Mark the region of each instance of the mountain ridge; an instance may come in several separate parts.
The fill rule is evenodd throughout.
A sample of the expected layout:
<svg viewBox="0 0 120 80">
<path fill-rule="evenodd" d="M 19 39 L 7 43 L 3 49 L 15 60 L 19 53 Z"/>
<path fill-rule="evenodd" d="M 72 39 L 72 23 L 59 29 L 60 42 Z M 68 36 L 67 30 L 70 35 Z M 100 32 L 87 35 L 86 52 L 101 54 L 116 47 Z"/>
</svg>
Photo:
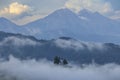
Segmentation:
<svg viewBox="0 0 120 80">
<path fill-rule="evenodd" d="M 7 60 L 9 60 L 9 58 L 11 55 L 21 60 L 36 59 L 34 60 L 44 59 L 44 58 L 49 60 L 52 61 L 55 56 L 59 56 L 75 63 L 82 64 L 91 64 L 94 59 L 95 63 L 103 65 L 103 64 L 112 63 L 120 64 L 120 53 L 119 55 L 120 49 L 120 45 L 118 45 L 111 43 L 92 43 L 80 41 L 72 38 L 67 37 L 63 37 L 55 39 L 49 40 L 40 40 L 30 36 L 26 36 L 18 34 L 14 34 L 10 33 L 0 32 L 0 58 Z"/>
<path fill-rule="evenodd" d="M 97 12 L 95 13 L 89 11 L 85 9 L 77 14 L 68 9 L 60 9 L 58 10 L 57 10 L 45 17 L 32 22 L 27 24 L 23 26 L 19 26 L 13 27 L 11 24 L 7 25 L 8 29 L 4 28 L 5 25 L 4 25 L 1 27 L 0 28 L 1 31 L 16 33 L 18 33 L 26 35 L 31 35 L 39 39 L 48 39 L 57 38 L 62 36 L 71 37 L 77 39 L 81 39 L 85 41 L 100 42 L 109 42 L 120 43 L 120 36 L 119 38 L 120 31 L 119 27 L 120 23 L 116 21 L 110 19 L 106 17 L 105 17 Z M 6 24 L 6 23 L 7 22 L 3 23 Z M 3 27 L 4 29 L 1 28 Z M 0 23 L 2 23 L 1 21 Z"/>
</svg>

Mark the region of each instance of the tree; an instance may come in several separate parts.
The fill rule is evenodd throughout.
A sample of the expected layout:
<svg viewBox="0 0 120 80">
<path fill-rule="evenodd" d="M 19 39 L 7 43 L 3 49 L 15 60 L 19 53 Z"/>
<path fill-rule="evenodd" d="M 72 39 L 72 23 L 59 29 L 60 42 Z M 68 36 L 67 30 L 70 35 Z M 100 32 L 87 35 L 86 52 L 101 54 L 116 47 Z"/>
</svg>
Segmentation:
<svg viewBox="0 0 120 80">
<path fill-rule="evenodd" d="M 56 56 L 54 59 L 54 64 L 60 64 L 61 63 L 60 58 L 61 57 Z"/>
<path fill-rule="evenodd" d="M 66 59 L 63 60 L 63 65 L 67 65 L 68 63 Z"/>
</svg>

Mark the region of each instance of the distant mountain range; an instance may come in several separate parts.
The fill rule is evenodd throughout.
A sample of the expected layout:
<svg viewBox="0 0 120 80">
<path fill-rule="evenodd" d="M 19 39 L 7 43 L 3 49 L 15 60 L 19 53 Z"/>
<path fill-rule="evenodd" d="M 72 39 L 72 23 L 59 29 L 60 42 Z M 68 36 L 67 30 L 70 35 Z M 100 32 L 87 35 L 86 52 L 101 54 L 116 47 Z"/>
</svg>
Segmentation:
<svg viewBox="0 0 120 80">
<path fill-rule="evenodd" d="M 47 40 L 39 40 L 31 36 L 26 36 L 19 34 L 14 34 L 10 33 L 0 32 L 0 60 L 2 59 L 9 60 L 9 56 L 11 55 L 22 60 L 29 59 L 35 59 L 37 60 L 42 59 L 44 58 L 52 61 L 55 56 L 59 56 L 66 59 L 70 62 L 70 61 L 75 63 L 86 64 L 92 64 L 90 63 L 94 62 L 98 64 L 115 63 L 120 64 L 120 46 L 110 43 L 103 43 L 105 44 L 97 43 L 93 43 L 85 42 L 73 39 L 74 38 L 65 37 L 61 37 L 57 39 Z"/>
<path fill-rule="evenodd" d="M 59 9 L 45 17 L 45 18 L 37 20 L 22 26 L 19 26 L 4 18 L 0 18 L 0 31 L 16 33 L 20 33 L 26 35 L 31 35 L 39 39 L 48 39 L 57 38 L 63 36 L 70 37 L 81 40 L 85 41 L 100 42 L 107 42 L 120 43 L 120 22 L 118 21 L 113 20 L 106 17 L 97 12 L 91 12 L 85 9 L 81 11 L 77 14 L 68 9 Z"/>
</svg>

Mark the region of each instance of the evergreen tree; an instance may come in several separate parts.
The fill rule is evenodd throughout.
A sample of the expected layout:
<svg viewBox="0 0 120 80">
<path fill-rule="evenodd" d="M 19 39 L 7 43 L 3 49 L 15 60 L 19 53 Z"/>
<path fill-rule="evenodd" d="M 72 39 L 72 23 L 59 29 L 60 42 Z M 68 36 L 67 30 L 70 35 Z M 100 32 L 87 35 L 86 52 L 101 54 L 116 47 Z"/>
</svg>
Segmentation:
<svg viewBox="0 0 120 80">
<path fill-rule="evenodd" d="M 60 58 L 61 57 L 56 56 L 54 59 L 54 64 L 60 64 L 61 63 Z"/>
<path fill-rule="evenodd" d="M 67 65 L 68 63 L 66 59 L 63 60 L 63 65 Z"/>
</svg>

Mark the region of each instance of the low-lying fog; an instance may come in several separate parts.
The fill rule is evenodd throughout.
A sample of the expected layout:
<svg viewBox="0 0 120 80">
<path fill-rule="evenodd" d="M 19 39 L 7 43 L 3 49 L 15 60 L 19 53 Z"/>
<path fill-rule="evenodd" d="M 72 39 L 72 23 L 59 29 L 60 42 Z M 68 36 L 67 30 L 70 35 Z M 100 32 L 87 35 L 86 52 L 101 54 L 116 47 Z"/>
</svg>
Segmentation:
<svg viewBox="0 0 120 80">
<path fill-rule="evenodd" d="M 54 65 L 53 63 L 46 60 L 42 60 L 37 62 L 38 61 L 32 60 L 21 61 L 13 57 L 11 57 L 9 61 L 0 62 L 0 73 L 3 73 L 9 76 L 13 76 L 15 77 L 19 80 L 120 80 L 120 67 L 119 65 L 111 64 L 107 64 L 103 66 L 94 65 L 90 65 L 83 67 L 85 68 L 77 66 L 73 65 L 72 65 L 71 69 L 70 67 L 60 66 Z"/>
</svg>

